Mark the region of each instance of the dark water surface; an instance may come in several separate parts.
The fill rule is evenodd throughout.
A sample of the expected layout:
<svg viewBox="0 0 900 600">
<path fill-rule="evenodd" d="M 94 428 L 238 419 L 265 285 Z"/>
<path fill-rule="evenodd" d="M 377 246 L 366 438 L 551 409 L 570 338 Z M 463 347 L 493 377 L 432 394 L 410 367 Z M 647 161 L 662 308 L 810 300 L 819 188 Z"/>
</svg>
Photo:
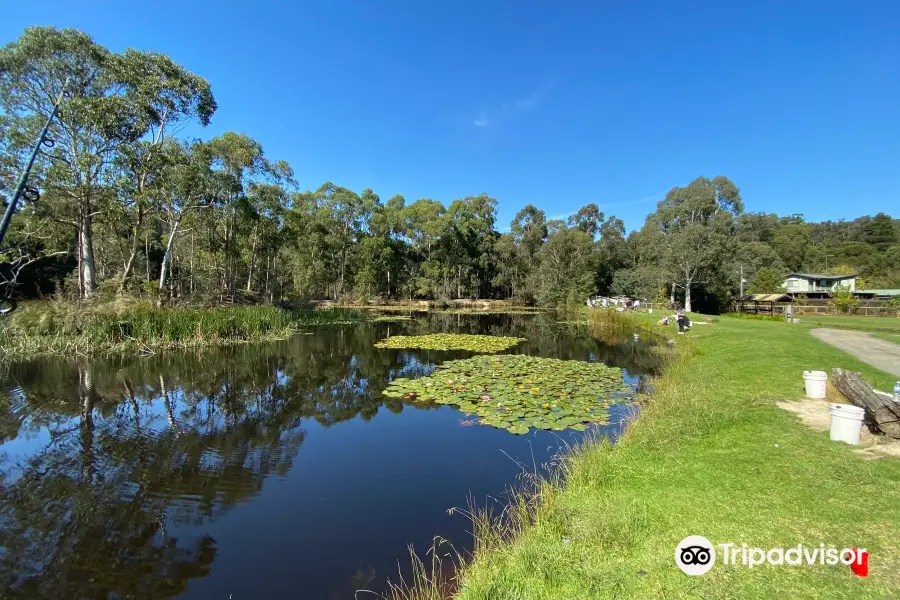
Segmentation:
<svg viewBox="0 0 900 600">
<path fill-rule="evenodd" d="M 410 322 L 326 327 L 282 342 L 111 359 L 43 359 L 0 367 L 0 598 L 284 598 L 349 599 L 357 589 L 383 590 L 384 580 L 409 564 L 407 545 L 425 551 L 438 534 L 465 550 L 470 543 L 466 518 L 446 512 L 451 507 L 466 507 L 468 495 L 480 503 L 495 502 L 523 471 L 546 464 L 560 448 L 581 438 L 577 432 L 535 432 L 523 437 L 485 426 L 462 426 L 465 416 L 450 407 L 425 408 L 380 396 L 390 379 L 428 374 L 434 365 L 467 353 L 374 349 L 377 340 L 400 333 L 463 332 L 527 337 L 513 352 L 560 358 L 599 361 L 623 368 L 636 386 L 656 365 L 645 341 L 603 346 L 580 328 L 555 324 L 549 316 L 467 316 L 433 315 Z M 615 437 L 630 407 L 618 406 L 604 432 Z"/>
</svg>

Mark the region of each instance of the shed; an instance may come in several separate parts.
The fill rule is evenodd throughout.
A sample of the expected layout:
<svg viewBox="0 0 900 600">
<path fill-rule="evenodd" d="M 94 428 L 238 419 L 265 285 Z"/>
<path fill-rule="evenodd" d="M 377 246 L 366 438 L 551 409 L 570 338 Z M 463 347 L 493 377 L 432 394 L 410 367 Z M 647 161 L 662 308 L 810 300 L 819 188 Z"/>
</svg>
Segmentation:
<svg viewBox="0 0 900 600">
<path fill-rule="evenodd" d="M 789 294 L 775 293 L 769 294 L 748 294 L 738 298 L 734 301 L 735 307 L 735 312 L 764 313 L 775 314 L 775 307 L 776 303 L 793 303 L 793 298 Z"/>
</svg>

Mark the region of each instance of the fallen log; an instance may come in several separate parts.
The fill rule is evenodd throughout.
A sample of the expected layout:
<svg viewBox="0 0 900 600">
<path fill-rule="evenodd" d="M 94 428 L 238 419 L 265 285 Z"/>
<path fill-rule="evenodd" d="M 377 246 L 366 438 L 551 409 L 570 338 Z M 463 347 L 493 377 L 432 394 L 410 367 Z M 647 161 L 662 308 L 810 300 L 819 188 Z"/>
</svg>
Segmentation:
<svg viewBox="0 0 900 600">
<path fill-rule="evenodd" d="M 863 380 L 859 372 L 851 372 L 835 367 L 832 372 L 833 385 L 855 405 L 865 410 L 867 421 L 883 434 L 900 440 L 900 404 L 896 404 L 888 397 L 882 396 L 875 392 L 872 387 Z"/>
</svg>

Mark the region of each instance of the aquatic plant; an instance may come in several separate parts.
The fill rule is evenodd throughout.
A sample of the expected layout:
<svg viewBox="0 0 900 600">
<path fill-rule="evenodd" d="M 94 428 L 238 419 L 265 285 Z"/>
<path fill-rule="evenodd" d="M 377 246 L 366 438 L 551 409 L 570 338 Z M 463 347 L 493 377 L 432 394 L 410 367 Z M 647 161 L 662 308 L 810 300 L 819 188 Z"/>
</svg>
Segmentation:
<svg viewBox="0 0 900 600">
<path fill-rule="evenodd" d="M 368 319 L 369 321 L 374 322 L 394 322 L 411 321 L 412 317 L 409 315 L 379 315 Z"/>
<path fill-rule="evenodd" d="M 415 379 L 397 378 L 389 384 L 383 395 L 409 400 L 454 405 L 466 415 L 477 415 L 481 424 L 505 429 L 516 434 L 527 434 L 530 428 L 560 430 L 570 428 L 583 431 L 589 423 L 606 423 L 608 418 L 607 408 L 611 402 L 629 397 L 632 388 L 625 383 L 621 369 L 602 364 L 518 355 L 482 356 L 447 362 L 439 366 L 431 376 Z"/>
<path fill-rule="evenodd" d="M 492 307 L 490 308 L 473 308 L 451 309 L 433 309 L 431 312 L 438 314 L 469 315 L 534 315 L 548 312 L 553 309 L 534 307 Z"/>
<path fill-rule="evenodd" d="M 445 351 L 450 350 L 462 350 L 483 353 L 494 353 L 509 349 L 526 340 L 522 338 L 481 335 L 455 334 L 430 334 L 415 336 L 394 336 L 381 341 L 374 345 L 379 348 L 400 349 L 420 349 Z"/>
</svg>

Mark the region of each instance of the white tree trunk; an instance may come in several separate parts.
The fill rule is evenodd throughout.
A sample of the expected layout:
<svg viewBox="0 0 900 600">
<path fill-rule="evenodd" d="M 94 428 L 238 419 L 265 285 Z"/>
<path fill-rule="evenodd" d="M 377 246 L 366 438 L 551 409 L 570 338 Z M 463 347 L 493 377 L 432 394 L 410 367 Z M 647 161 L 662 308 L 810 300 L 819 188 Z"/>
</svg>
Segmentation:
<svg viewBox="0 0 900 600">
<path fill-rule="evenodd" d="M 81 248 L 82 264 L 83 294 L 85 298 L 90 297 L 94 294 L 96 286 L 92 230 L 92 218 L 90 214 L 90 206 L 85 206 L 85 215 L 82 220 L 81 233 Z"/>
<path fill-rule="evenodd" d="M 162 263 L 159 281 L 159 288 L 160 295 L 164 291 L 169 273 L 169 268 L 171 261 L 172 251 L 177 233 L 180 224 L 180 220 L 175 222 L 168 240 Z"/>
<path fill-rule="evenodd" d="M 692 279 L 688 276 L 685 280 L 685 305 L 684 307 L 686 312 L 692 312 L 691 303 L 691 283 Z"/>
</svg>

